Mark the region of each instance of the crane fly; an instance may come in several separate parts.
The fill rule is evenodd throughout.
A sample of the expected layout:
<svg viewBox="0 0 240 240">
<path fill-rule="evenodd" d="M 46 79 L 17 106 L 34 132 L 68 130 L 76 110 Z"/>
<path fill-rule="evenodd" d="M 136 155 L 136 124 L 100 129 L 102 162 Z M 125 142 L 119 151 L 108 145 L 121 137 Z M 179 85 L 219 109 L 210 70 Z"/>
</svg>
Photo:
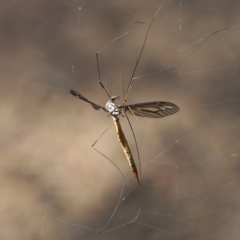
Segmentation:
<svg viewBox="0 0 240 240">
<path fill-rule="evenodd" d="M 125 35 L 127 29 L 128 29 L 137 23 L 143 23 L 141 22 L 135 22 L 128 27 L 109 43 L 104 47 L 96 53 L 97 66 L 98 72 L 98 81 L 100 85 L 109 97 L 111 99 L 106 103 L 105 108 L 89 100 L 76 91 L 74 90 L 70 90 L 70 93 L 74 96 L 84 101 L 89 103 L 96 111 L 101 109 L 108 113 L 112 118 L 115 125 L 117 135 L 118 139 L 127 159 L 135 177 L 140 185 L 139 174 L 128 143 L 126 138 L 121 127 L 119 117 L 124 113 L 127 118 L 133 134 L 139 158 L 138 148 L 136 140 L 132 127 L 128 118 L 127 113 L 138 117 L 159 118 L 169 116 L 179 111 L 179 107 L 172 103 L 168 102 L 159 101 L 139 103 L 135 104 L 126 104 L 128 95 L 132 84 L 136 78 L 134 76 L 143 52 L 149 32 L 154 21 L 157 15 L 165 1 L 164 0 L 158 9 L 153 17 L 149 26 L 139 55 L 132 73 L 127 90 L 125 95 L 124 90 L 124 83 L 123 86 L 123 94 L 124 98 L 123 105 L 119 105 L 115 103 L 115 100 L 119 98 L 118 96 L 110 95 L 106 89 L 101 81 L 100 72 L 98 53 L 100 52 L 112 43 L 117 40 L 121 37 Z M 170 71 L 177 67 L 162 71 L 163 72 Z M 96 141 L 92 146 L 97 142 Z M 158 74 L 162 72 L 157 73 Z"/>
<path fill-rule="evenodd" d="M 137 141 L 131 124 L 128 117 L 128 114 L 133 115 L 136 117 L 159 118 L 166 117 L 176 113 L 179 111 L 179 107 L 171 102 L 158 101 L 133 104 L 127 104 L 127 97 L 131 89 L 131 87 L 134 81 L 139 79 L 156 75 L 168 72 L 175 70 L 194 54 L 201 45 L 214 35 L 224 31 L 239 27 L 239 25 L 220 29 L 213 32 L 198 41 L 199 43 L 190 53 L 179 61 L 176 65 L 166 69 L 151 73 L 146 74 L 139 76 L 135 76 L 136 71 L 138 66 L 151 28 L 155 19 L 166 0 L 163 0 L 152 19 L 147 30 L 142 46 L 133 70 L 125 94 L 124 91 L 124 83 L 123 86 L 123 104 L 121 105 L 116 104 L 115 100 L 119 98 L 108 92 L 101 81 L 99 60 L 98 57 L 99 53 L 105 49 L 111 44 L 127 34 L 127 30 L 137 23 L 143 23 L 141 22 L 134 22 L 116 37 L 97 52 L 96 54 L 98 77 L 98 82 L 109 98 L 109 100 L 104 107 L 89 100 L 75 90 L 70 90 L 70 93 L 74 96 L 90 104 L 96 111 L 101 109 L 111 116 L 116 129 L 117 136 L 124 153 L 127 159 L 135 177 L 137 179 L 138 185 L 140 185 L 141 175 L 141 164 Z M 120 124 L 120 115 L 124 114 L 125 114 L 133 135 L 138 156 L 139 164 L 138 170 L 136 165 L 128 143 Z M 119 196 L 118 202 L 107 223 L 99 232 L 103 234 L 103 230 L 109 225 L 121 203 L 125 198 L 122 199 L 123 189 L 125 182 L 125 176 L 114 162 L 95 148 L 94 149 L 111 162 L 123 176 L 122 190 Z M 129 225 L 136 222 L 142 210 L 142 184 L 139 189 L 140 197 L 139 208 L 135 217 L 125 225 L 129 226 Z M 92 148 L 100 138 L 111 125 L 110 125 L 93 144 Z M 114 230 L 124 225 L 122 225 L 106 231 L 107 232 Z"/>
<path fill-rule="evenodd" d="M 123 111 L 127 118 L 133 134 L 138 154 L 139 155 L 136 139 L 129 120 L 127 114 L 128 113 L 135 116 L 141 117 L 156 118 L 160 118 L 168 116 L 173 114 L 179 111 L 179 107 L 173 103 L 160 101 L 139 103 L 130 105 L 126 104 L 128 95 L 131 88 L 133 82 L 138 79 L 155 75 L 171 71 L 177 69 L 181 65 L 208 39 L 212 36 L 220 32 L 228 30 L 238 26 L 229 27 L 218 30 L 211 33 L 206 37 L 202 39 L 199 45 L 194 49 L 184 58 L 175 66 L 164 70 L 136 77 L 134 77 L 136 71 L 144 49 L 145 47 L 149 32 L 156 17 L 163 5 L 166 0 L 163 0 L 162 4 L 158 8 L 150 23 L 145 36 L 144 41 L 142 46 L 130 79 L 126 93 L 125 95 L 123 89 L 123 94 L 124 98 L 123 105 L 119 105 L 114 102 L 118 97 L 109 94 L 101 81 L 98 54 L 112 43 L 116 41 L 127 33 L 127 30 L 135 24 L 143 22 L 134 22 L 110 42 L 100 50 L 96 54 L 97 65 L 98 73 L 98 81 L 100 85 L 109 97 L 111 99 L 107 102 L 105 107 L 103 107 L 90 101 L 83 96 L 75 90 L 70 90 L 70 93 L 76 97 L 86 102 L 90 103 L 95 110 L 99 110 L 101 109 L 105 111 L 112 116 L 119 142 L 125 154 L 131 168 L 140 186 L 140 183 L 137 168 L 135 163 L 130 149 L 128 143 L 120 125 L 119 117 Z"/>
<path fill-rule="evenodd" d="M 99 110 L 101 109 L 110 114 L 114 122 L 118 139 L 123 150 L 134 175 L 137 180 L 139 185 L 140 185 L 139 177 L 137 168 L 129 146 L 129 145 L 121 127 L 119 118 L 122 112 L 131 114 L 132 115 L 140 117 L 156 118 L 160 118 L 164 117 L 169 116 L 179 111 L 179 107 L 173 103 L 160 101 L 148 102 L 126 105 L 125 104 L 121 105 L 116 104 L 115 101 L 118 97 L 116 96 L 111 96 L 110 100 L 107 102 L 105 108 L 99 105 L 90 101 L 75 90 L 70 90 L 70 93 L 74 96 L 86 102 L 90 103 L 95 110 Z"/>
</svg>

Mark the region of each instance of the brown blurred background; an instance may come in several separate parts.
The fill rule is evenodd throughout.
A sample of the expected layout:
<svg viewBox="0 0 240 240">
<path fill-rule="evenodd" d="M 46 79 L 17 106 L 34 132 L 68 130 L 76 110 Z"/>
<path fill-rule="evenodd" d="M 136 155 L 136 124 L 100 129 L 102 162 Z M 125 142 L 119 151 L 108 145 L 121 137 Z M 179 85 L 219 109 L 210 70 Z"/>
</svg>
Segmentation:
<svg viewBox="0 0 240 240">
<path fill-rule="evenodd" d="M 107 233 L 100 235 L 97 231 L 105 226 L 116 206 L 122 189 L 123 177 L 113 165 L 90 146 L 112 122 L 105 112 L 94 110 L 90 105 L 71 96 L 68 89 L 75 89 L 92 101 L 104 106 L 108 98 L 97 82 L 97 68 L 95 54 L 136 20 L 146 23 L 133 25 L 127 34 L 99 53 L 102 82 L 116 95 L 122 95 L 120 72 L 124 75 L 126 87 L 143 42 L 149 23 L 162 1 L 125 0 L 119 1 L 78 0 L 6 1 L 0 0 L 0 70 L 1 74 L 0 157 L 1 169 L 0 239 L 72 239 L 177 239 L 181 240 L 204 239 L 239 239 L 240 197 L 240 172 L 239 167 L 240 125 L 239 121 L 240 111 L 239 76 L 240 26 L 213 35 L 176 70 L 140 79 L 134 82 L 128 98 L 128 103 L 134 103 L 160 100 L 173 102 L 182 109 L 178 114 L 162 119 L 137 119 L 130 117 L 140 149 L 142 176 L 142 203 L 140 216 L 134 225 L 118 227 L 133 219 L 139 208 L 140 191 L 117 140 L 115 130 L 112 126 L 95 146 L 119 167 L 126 178 L 122 196 L 123 201 L 106 229 Z M 199 40 L 218 30 L 240 24 L 240 2 L 234 0 L 182 1 L 170 0 L 165 2 L 153 25 L 135 76 L 156 72 L 176 66 L 180 60 L 189 55 L 199 44 Z M 132 135 L 125 118 L 120 120 L 137 162 L 137 156 Z"/>
</svg>

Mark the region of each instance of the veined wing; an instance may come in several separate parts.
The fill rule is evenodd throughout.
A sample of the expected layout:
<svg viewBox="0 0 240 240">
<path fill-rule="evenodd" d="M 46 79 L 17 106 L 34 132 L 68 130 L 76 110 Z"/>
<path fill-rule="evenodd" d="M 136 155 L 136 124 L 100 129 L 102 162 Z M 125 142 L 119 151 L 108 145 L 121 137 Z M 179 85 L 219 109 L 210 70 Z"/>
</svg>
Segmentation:
<svg viewBox="0 0 240 240">
<path fill-rule="evenodd" d="M 168 116 L 176 113 L 180 110 L 178 106 L 172 103 L 168 102 L 157 101 L 155 102 L 149 102 L 134 104 L 129 105 L 125 105 L 125 111 L 130 114 L 140 117 L 156 118 L 160 118 Z M 122 105 L 120 108 L 124 108 Z"/>
<path fill-rule="evenodd" d="M 103 109 L 105 112 L 106 110 L 105 108 L 90 101 L 83 96 L 81 94 L 74 90 L 70 90 L 70 93 L 74 96 L 86 102 L 90 103 L 95 110 Z"/>
</svg>

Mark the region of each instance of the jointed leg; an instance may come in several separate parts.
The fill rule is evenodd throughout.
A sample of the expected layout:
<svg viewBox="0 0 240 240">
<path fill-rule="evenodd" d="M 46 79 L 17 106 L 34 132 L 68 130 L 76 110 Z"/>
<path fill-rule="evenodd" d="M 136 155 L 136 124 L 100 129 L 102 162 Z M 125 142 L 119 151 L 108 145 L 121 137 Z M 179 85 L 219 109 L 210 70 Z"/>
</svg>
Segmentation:
<svg viewBox="0 0 240 240">
<path fill-rule="evenodd" d="M 134 80 L 133 81 L 134 75 L 135 73 L 141 57 L 144 49 L 145 47 L 149 32 L 156 17 L 158 13 L 162 7 L 165 1 L 165 0 L 163 2 L 158 9 L 153 17 L 151 22 L 149 26 L 145 37 L 144 42 L 142 46 L 142 48 L 140 52 L 139 56 L 137 60 L 132 74 L 131 77 L 127 90 L 125 98 L 125 102 L 126 100 L 128 95 L 132 84 Z"/>
<path fill-rule="evenodd" d="M 109 97 L 110 98 L 111 98 L 110 94 L 108 92 L 101 81 L 100 74 L 100 69 L 99 62 L 98 53 L 96 53 L 97 66 L 98 70 L 98 81 L 101 86 Z"/>
<path fill-rule="evenodd" d="M 127 30 L 131 28 L 134 24 L 139 24 L 137 23 L 145 24 L 142 22 L 135 22 L 133 23 L 125 29 L 119 34 L 111 41 L 107 44 L 101 49 L 96 53 L 97 66 L 98 72 L 98 81 L 101 86 L 109 97 L 110 99 L 111 97 L 111 96 L 106 89 L 101 81 L 100 71 L 99 58 L 99 53 L 109 46 L 112 43 L 118 40 L 126 34 L 129 32 Z"/>
</svg>

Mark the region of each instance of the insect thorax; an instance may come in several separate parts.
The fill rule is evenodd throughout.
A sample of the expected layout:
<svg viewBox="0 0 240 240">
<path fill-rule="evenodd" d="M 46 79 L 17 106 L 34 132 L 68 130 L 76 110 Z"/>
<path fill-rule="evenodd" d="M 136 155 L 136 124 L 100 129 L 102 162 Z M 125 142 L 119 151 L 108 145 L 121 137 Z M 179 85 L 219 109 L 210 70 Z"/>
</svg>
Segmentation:
<svg viewBox="0 0 240 240">
<path fill-rule="evenodd" d="M 120 110 L 117 104 L 116 104 L 111 100 L 109 100 L 106 104 L 106 110 L 110 113 L 113 118 L 113 119 L 117 119 L 118 117 L 121 113 L 121 108 Z"/>
</svg>

